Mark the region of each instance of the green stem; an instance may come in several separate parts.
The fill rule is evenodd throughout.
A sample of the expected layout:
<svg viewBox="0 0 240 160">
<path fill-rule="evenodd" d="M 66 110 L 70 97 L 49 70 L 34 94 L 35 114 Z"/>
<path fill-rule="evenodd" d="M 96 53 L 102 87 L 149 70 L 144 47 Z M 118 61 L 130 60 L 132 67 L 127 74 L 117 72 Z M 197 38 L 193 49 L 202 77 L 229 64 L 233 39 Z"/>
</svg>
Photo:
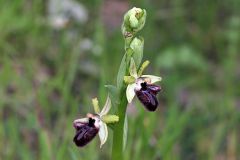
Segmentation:
<svg viewBox="0 0 240 160">
<path fill-rule="evenodd" d="M 122 160 L 123 158 L 123 138 L 124 126 L 126 110 L 128 102 L 126 96 L 126 87 L 127 87 L 124 81 L 122 79 L 121 85 L 119 89 L 119 98 L 120 102 L 118 106 L 117 107 L 118 109 L 117 114 L 119 117 L 119 122 L 115 124 L 114 128 L 113 129 L 113 136 L 112 155 L 112 160 Z M 126 52 L 123 61 L 124 59 L 125 63 L 126 66 L 124 75 L 128 75 L 127 69 L 129 68 L 130 59 L 132 52 L 131 50 L 126 50 Z"/>
<path fill-rule="evenodd" d="M 119 121 L 114 127 L 113 133 L 113 138 L 112 155 L 112 160 L 122 160 L 123 158 L 123 135 L 124 127 L 125 115 L 128 102 L 127 101 L 125 94 L 126 87 L 123 87 L 122 91 L 121 92 L 121 101 L 118 107 L 118 111 Z"/>
<path fill-rule="evenodd" d="M 124 81 L 124 76 L 128 76 L 129 74 L 129 64 L 132 57 L 134 61 L 138 62 L 137 69 L 142 60 L 143 44 L 143 39 L 136 38 L 136 33 L 142 29 L 145 23 L 146 16 L 146 12 L 144 9 L 136 8 L 134 6 L 134 8 L 128 11 L 124 16 L 124 21 L 122 27 L 122 32 L 124 37 L 125 43 L 125 54 L 121 63 L 118 74 L 117 79 L 117 85 L 119 96 L 119 104 L 117 107 L 117 114 L 119 117 L 119 122 L 115 124 L 114 128 L 113 129 L 113 136 L 112 155 L 112 159 L 115 160 L 121 160 L 125 157 L 123 157 L 124 129 L 125 118 L 127 105 L 128 103 L 126 95 L 126 89 L 127 87 Z"/>
</svg>

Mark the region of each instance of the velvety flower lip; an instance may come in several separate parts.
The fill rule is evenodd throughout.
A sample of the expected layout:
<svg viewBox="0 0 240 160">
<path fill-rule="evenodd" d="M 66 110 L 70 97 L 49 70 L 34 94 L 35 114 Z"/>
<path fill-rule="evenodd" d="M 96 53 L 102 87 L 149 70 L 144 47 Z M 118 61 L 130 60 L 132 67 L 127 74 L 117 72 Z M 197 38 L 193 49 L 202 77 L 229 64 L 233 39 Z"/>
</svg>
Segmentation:
<svg viewBox="0 0 240 160">
<path fill-rule="evenodd" d="M 97 99 L 93 99 L 93 104 L 95 112 L 95 114 L 88 113 L 86 117 L 84 118 L 74 120 L 73 125 L 76 131 L 76 133 L 73 139 L 73 140 L 78 147 L 82 147 L 89 143 L 98 133 L 100 140 L 101 143 L 100 146 L 100 149 L 105 142 L 106 142 L 108 135 L 107 124 L 105 123 L 113 123 L 118 121 L 119 120 L 118 116 L 112 115 L 107 115 L 111 107 L 111 101 L 109 97 L 110 96 L 108 96 L 105 104 L 102 110 L 100 112 Z"/>
<path fill-rule="evenodd" d="M 77 124 L 77 122 L 74 126 L 76 130 L 76 135 L 75 135 L 73 140 L 78 147 L 82 147 L 86 145 L 88 143 L 96 136 L 99 131 L 99 127 L 98 129 L 95 125 L 95 119 L 91 118 L 88 118 L 88 123 Z"/>
<path fill-rule="evenodd" d="M 142 82 L 144 83 L 141 83 L 142 88 L 139 90 L 135 91 L 137 96 L 140 101 L 145 107 L 148 111 L 155 111 L 158 105 L 158 101 L 156 97 L 156 94 L 161 90 L 160 87 L 152 84 L 147 84 L 146 82 Z"/>
<path fill-rule="evenodd" d="M 161 91 L 161 86 L 159 86 L 152 84 L 148 84 L 147 88 L 148 86 L 148 91 L 149 89 L 151 93 L 155 95 L 159 94 L 157 93 Z"/>
<path fill-rule="evenodd" d="M 141 68 L 139 70 L 137 74 L 137 72 L 134 60 L 132 59 L 131 58 L 130 66 L 129 70 L 130 76 L 128 76 L 124 77 L 126 83 L 128 83 L 127 89 L 126 92 L 126 96 L 129 103 L 131 103 L 135 95 L 137 95 L 138 98 L 147 109 L 151 111 L 155 111 L 157 107 L 158 103 L 156 96 L 157 94 L 161 89 L 161 87 L 153 84 L 154 83 L 160 81 L 161 81 L 162 78 L 157 76 L 151 75 L 142 75 L 144 68 L 148 65 L 149 61 L 145 66 L 143 62 L 143 64 Z"/>
</svg>

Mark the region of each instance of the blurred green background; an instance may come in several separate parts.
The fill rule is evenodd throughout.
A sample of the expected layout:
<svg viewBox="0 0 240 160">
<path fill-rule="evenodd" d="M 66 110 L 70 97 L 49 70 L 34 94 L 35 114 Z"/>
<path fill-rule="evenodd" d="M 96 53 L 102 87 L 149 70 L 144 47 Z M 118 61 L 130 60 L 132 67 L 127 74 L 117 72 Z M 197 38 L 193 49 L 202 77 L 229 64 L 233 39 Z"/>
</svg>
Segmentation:
<svg viewBox="0 0 240 160">
<path fill-rule="evenodd" d="M 146 112 L 144 108 L 138 101 L 128 107 L 128 116 L 129 124 L 127 146 L 124 156 L 126 160 L 152 159 L 157 160 L 237 160 L 240 156 L 240 43 L 240 0 L 234 0 L 134 0 L 130 1 L 122 0 L 90 0 L 86 1 L 74 0 L 0 0 L 0 159 L 5 160 L 49 160 L 64 160 L 68 159 L 77 160 L 81 159 L 86 160 L 110 159 L 112 133 L 103 148 L 99 149 L 99 139 L 95 139 L 84 148 L 77 148 L 72 141 L 75 131 L 72 125 L 74 119 L 85 116 L 87 112 L 92 112 L 91 98 L 98 97 L 103 105 L 107 94 L 104 84 L 116 84 L 116 76 L 119 65 L 124 52 L 124 43 L 120 30 L 121 21 L 125 12 L 134 6 L 145 8 L 148 14 L 146 25 L 141 33 L 145 39 L 144 60 L 149 59 L 152 63 L 146 72 L 164 77 L 161 83 L 163 90 L 158 97 L 160 105 L 155 113 Z"/>
</svg>

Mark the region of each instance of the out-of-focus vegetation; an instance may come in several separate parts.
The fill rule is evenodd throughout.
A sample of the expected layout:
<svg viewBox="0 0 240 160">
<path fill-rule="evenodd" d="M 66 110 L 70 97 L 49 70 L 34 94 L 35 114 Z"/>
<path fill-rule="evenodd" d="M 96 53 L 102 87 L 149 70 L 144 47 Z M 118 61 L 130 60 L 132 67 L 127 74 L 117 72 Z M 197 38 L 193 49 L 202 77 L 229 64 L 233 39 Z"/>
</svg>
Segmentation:
<svg viewBox="0 0 240 160">
<path fill-rule="evenodd" d="M 240 0 L 234 0 L 191 0 L 136 0 L 132 1 L 116 0 L 95 0 L 89 1 L 51 0 L 47 1 L 37 0 L 2 0 L 0 4 L 0 159 L 6 160 L 29 159 L 54 159 L 59 160 L 76 159 L 110 159 L 111 147 L 111 135 L 106 145 L 101 150 L 97 138 L 84 148 L 77 148 L 72 141 L 75 132 L 72 126 L 72 121 L 76 118 L 83 117 L 87 113 L 92 111 L 91 98 L 99 96 L 100 104 L 104 102 L 107 94 L 103 84 L 115 84 L 115 77 L 124 49 L 123 39 L 120 32 L 120 26 L 123 15 L 128 9 L 134 6 L 145 8 L 148 14 L 146 25 L 142 33 L 145 39 L 144 59 L 150 59 L 151 65 L 147 72 L 162 76 L 163 80 L 161 84 L 163 91 L 159 96 L 160 106 L 155 113 L 146 112 L 139 102 L 136 106 L 130 105 L 128 109 L 128 116 L 129 124 L 127 145 L 125 153 L 125 160 L 153 159 L 176 160 L 210 159 L 221 160 L 237 160 L 240 156 L 240 43 Z"/>
</svg>

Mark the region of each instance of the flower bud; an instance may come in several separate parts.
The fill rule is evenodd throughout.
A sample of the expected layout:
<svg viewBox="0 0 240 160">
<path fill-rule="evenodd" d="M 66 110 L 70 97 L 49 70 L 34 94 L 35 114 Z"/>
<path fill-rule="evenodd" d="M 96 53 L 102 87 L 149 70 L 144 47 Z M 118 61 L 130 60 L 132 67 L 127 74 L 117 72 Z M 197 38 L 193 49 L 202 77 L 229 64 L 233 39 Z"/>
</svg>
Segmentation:
<svg viewBox="0 0 240 160">
<path fill-rule="evenodd" d="M 129 32 L 133 34 L 134 34 L 142 29 L 145 23 L 146 17 L 146 11 L 144 9 L 133 7 L 135 8 L 133 8 L 126 13 L 124 17 L 124 20 L 122 28 L 122 32 L 125 37 L 126 33 Z"/>
<path fill-rule="evenodd" d="M 136 28 L 137 27 L 139 22 L 138 21 L 138 20 L 135 15 L 131 15 L 129 19 L 130 25 L 132 28 Z"/>
<path fill-rule="evenodd" d="M 146 11 L 143 9 L 134 7 L 130 10 L 129 11 L 128 13 L 127 11 L 127 15 L 129 16 L 125 17 L 129 19 L 127 19 L 129 22 L 130 28 L 131 28 L 136 32 L 142 29 L 145 23 L 146 17 Z"/>
</svg>

